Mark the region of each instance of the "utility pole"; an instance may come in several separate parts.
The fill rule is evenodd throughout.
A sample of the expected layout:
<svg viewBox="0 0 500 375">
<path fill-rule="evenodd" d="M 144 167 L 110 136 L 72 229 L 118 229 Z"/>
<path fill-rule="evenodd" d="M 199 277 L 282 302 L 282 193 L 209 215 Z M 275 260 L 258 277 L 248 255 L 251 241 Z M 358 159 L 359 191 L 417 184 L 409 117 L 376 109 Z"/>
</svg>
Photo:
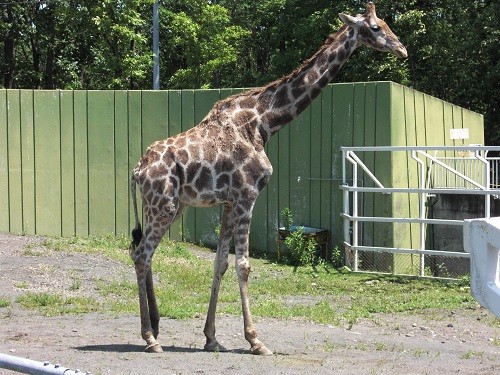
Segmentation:
<svg viewBox="0 0 500 375">
<path fill-rule="evenodd" d="M 159 69 L 159 19 L 158 0 L 155 0 L 155 3 L 153 5 L 153 90 L 160 90 Z"/>
</svg>

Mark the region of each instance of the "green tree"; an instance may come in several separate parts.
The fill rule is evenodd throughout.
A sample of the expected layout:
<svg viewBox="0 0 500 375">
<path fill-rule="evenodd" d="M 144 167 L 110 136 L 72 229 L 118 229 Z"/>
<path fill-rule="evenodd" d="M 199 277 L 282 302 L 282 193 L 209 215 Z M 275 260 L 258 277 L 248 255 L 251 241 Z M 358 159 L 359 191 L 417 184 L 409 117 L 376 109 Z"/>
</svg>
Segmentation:
<svg viewBox="0 0 500 375">
<path fill-rule="evenodd" d="M 191 88 L 244 87 L 261 86 L 291 72 L 318 49 L 328 35 L 340 27 L 338 12 L 355 13 L 364 11 L 364 0 L 161 0 L 160 55 L 162 88 Z M 23 2 L 8 1 L 0 3 L 0 43 L 4 51 L 0 55 L 1 83 L 6 88 L 145 89 L 151 88 L 152 44 L 151 20 L 153 0 L 32 0 Z M 408 48 L 409 58 L 404 61 L 360 47 L 334 80 L 338 82 L 380 80 L 390 80 L 404 84 L 485 115 L 487 144 L 500 144 L 500 116 L 498 106 L 500 86 L 500 29 L 497 21 L 500 17 L 500 8 L 494 0 L 414 0 L 400 1 L 376 0 L 377 12 L 393 29 Z"/>
<path fill-rule="evenodd" d="M 16 2 L 8 2 L 1 4 L 2 25 L 0 29 L 5 54 L 0 60 L 4 78 L 4 87 L 39 88 L 137 88 L 143 85 L 151 61 L 147 35 L 148 29 L 142 15 L 153 2 L 149 0 L 108 0 L 96 2 L 89 0 L 77 1 L 73 0 L 35 1 Z"/>
<path fill-rule="evenodd" d="M 249 34 L 244 28 L 231 24 L 228 10 L 222 6 L 205 1 L 192 0 L 188 1 L 164 1 L 161 10 L 161 49 L 160 53 L 161 65 L 161 79 L 168 88 L 208 88 L 230 86 L 234 83 L 229 74 L 238 58 L 240 42 Z"/>
<path fill-rule="evenodd" d="M 152 53 L 149 49 L 150 41 L 148 34 L 153 1 L 139 0 L 106 0 L 97 2 L 89 1 L 88 14 L 90 18 L 90 26 L 94 28 L 93 32 L 96 37 L 95 45 L 91 45 L 90 52 L 92 56 L 91 78 L 92 86 L 98 84 L 104 88 L 140 88 L 146 85 L 145 80 L 152 65 Z M 149 19 L 146 21 L 146 14 Z"/>
</svg>

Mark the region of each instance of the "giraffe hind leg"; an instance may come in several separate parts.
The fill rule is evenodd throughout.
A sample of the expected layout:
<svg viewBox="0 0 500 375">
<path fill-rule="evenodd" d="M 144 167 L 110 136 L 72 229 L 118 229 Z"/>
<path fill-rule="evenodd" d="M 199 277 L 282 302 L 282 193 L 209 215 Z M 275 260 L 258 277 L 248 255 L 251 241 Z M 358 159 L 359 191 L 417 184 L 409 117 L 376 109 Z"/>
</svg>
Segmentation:
<svg viewBox="0 0 500 375">
<path fill-rule="evenodd" d="M 156 301 L 154 296 L 151 292 L 153 287 L 152 283 L 151 266 L 151 258 L 157 243 L 148 240 L 147 236 L 142 238 L 138 246 L 131 249 L 131 256 L 134 262 L 137 279 L 139 299 L 141 326 L 141 336 L 146 342 L 146 352 L 162 352 L 162 348 L 156 339 L 158 334 L 158 323 L 156 317 Z"/>
<path fill-rule="evenodd" d="M 132 237 L 133 241 L 132 245 L 138 246 L 143 236 L 143 234 L 142 229 L 140 224 L 138 224 L 138 226 L 132 230 Z"/>
<path fill-rule="evenodd" d="M 162 352 L 163 350 L 157 340 L 159 332 L 159 324 L 160 316 L 154 290 L 151 263 L 153 255 L 163 236 L 171 225 L 182 213 L 185 206 L 176 199 L 169 199 L 165 198 L 160 206 L 169 208 L 164 215 L 153 216 L 146 214 L 146 220 L 143 233 L 138 223 L 132 234 L 133 240 L 130 254 L 135 266 L 138 286 L 141 323 L 141 335 L 146 342 L 146 352 Z M 136 245 L 136 241 L 140 242 Z M 147 207 L 145 212 L 148 212 Z"/>
<path fill-rule="evenodd" d="M 159 322 L 160 318 L 155 296 L 154 291 L 152 272 L 150 267 L 146 275 L 146 291 L 149 313 L 154 338 L 157 339 L 159 332 Z M 140 242 L 143 237 L 143 233 L 140 224 L 138 224 L 137 227 L 132 230 L 132 239 L 131 250 L 138 246 Z M 133 257 L 131 252 L 131 256 Z"/>
</svg>

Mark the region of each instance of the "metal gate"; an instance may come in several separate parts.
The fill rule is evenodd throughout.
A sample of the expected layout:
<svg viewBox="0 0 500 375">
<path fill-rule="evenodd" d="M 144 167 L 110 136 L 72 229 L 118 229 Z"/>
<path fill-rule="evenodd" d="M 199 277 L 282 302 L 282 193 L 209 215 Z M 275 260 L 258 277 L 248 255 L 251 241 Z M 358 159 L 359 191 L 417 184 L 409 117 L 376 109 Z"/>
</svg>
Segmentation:
<svg viewBox="0 0 500 375">
<path fill-rule="evenodd" d="M 457 251 L 446 251 L 430 248 L 428 236 L 430 226 L 463 226 L 463 219 L 434 219 L 429 217 L 430 200 L 439 194 L 472 195 L 484 196 L 484 210 L 482 214 L 485 218 L 490 217 L 492 200 L 500 196 L 499 158 L 487 156 L 490 151 L 500 152 L 500 147 L 466 146 L 449 146 L 445 147 L 425 146 L 409 146 L 407 147 L 342 147 L 342 173 L 343 209 L 341 215 L 344 225 L 344 243 L 347 264 L 355 271 L 386 272 L 400 274 L 411 274 L 421 276 L 458 277 L 464 275 L 454 273 L 449 263 L 441 260 L 445 258 L 468 262 L 469 254 L 461 249 Z M 376 172 L 366 166 L 374 165 L 373 159 L 380 158 L 381 153 L 385 155 L 387 163 L 384 171 L 378 170 L 384 179 L 378 178 Z M 366 208 L 368 202 L 372 203 L 372 209 Z M 378 261 L 382 266 L 373 266 Z M 468 271 L 469 267 L 460 267 Z"/>
</svg>

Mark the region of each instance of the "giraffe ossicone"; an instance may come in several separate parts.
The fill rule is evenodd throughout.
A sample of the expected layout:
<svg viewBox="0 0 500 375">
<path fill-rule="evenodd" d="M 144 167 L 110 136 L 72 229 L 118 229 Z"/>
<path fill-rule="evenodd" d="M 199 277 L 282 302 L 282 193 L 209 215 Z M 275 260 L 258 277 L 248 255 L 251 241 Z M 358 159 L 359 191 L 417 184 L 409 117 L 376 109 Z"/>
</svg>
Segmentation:
<svg viewBox="0 0 500 375">
<path fill-rule="evenodd" d="M 206 338 L 205 349 L 209 351 L 225 350 L 216 339 L 215 318 L 220 282 L 228 266 L 228 255 L 231 240 L 234 236 L 236 268 L 241 296 L 245 338 L 250 344 L 252 354 L 268 355 L 272 353 L 257 337 L 252 320 L 247 286 L 250 272 L 249 253 L 249 232 L 254 204 L 260 191 L 267 185 L 272 173 L 272 167 L 266 155 L 264 146 L 271 136 L 289 123 L 304 110 L 330 81 L 358 46 L 365 45 L 380 51 L 390 52 L 401 58 L 406 58 L 408 52 L 384 21 L 376 16 L 374 3 L 368 2 L 365 13 L 354 16 L 343 14 L 339 15 L 344 24 L 337 32 L 329 37 L 321 48 L 300 67 L 288 75 L 265 86 L 232 96 L 218 102 L 198 125 L 185 132 L 151 144 L 133 171 L 130 185 L 136 222 L 130 254 L 135 266 L 138 283 L 142 338 L 147 342 L 146 352 L 161 352 L 162 348 L 157 340 L 160 317 L 154 293 L 151 263 L 155 249 L 172 223 L 179 218 L 187 205 L 200 207 L 220 204 L 224 206 L 214 265 L 214 273 L 208 311 L 204 331 Z M 143 204 L 144 230 L 140 226 L 136 198 L 136 185 L 139 186 Z"/>
</svg>

